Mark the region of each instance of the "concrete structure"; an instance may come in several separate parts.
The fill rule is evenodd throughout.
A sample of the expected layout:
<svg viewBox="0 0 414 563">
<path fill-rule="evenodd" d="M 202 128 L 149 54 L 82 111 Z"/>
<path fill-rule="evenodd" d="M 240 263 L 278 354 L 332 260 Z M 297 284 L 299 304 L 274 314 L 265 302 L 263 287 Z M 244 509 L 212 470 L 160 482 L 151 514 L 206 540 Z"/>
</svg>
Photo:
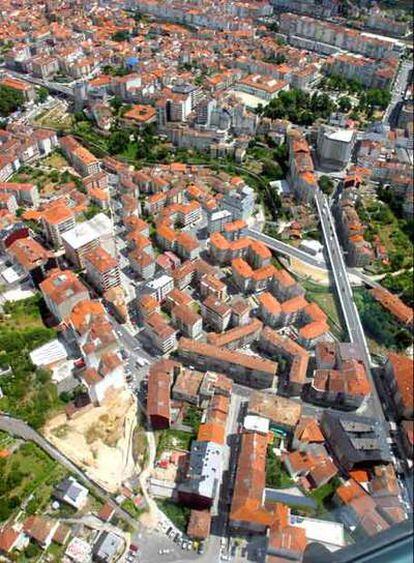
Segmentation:
<svg viewBox="0 0 414 563">
<path fill-rule="evenodd" d="M 335 170 L 340 170 L 348 165 L 356 139 L 356 135 L 354 131 L 349 129 L 338 129 L 324 125 L 320 125 L 318 133 L 317 146 L 317 151 L 318 157 L 322 166 Z"/>
<path fill-rule="evenodd" d="M 112 220 L 103 213 L 99 213 L 91 219 L 77 225 L 72 229 L 67 231 L 61 235 L 66 254 L 69 259 L 76 267 L 81 268 L 85 267 L 84 256 L 94 249 L 99 246 L 103 247 L 112 257 L 116 257 L 117 253 L 116 248 Z"/>
</svg>

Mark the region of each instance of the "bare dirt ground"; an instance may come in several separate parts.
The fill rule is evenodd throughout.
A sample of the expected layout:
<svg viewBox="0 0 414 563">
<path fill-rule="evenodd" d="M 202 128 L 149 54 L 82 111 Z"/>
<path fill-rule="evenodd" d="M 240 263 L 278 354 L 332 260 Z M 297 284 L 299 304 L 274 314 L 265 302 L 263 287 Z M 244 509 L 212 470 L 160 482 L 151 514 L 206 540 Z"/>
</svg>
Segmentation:
<svg viewBox="0 0 414 563">
<path fill-rule="evenodd" d="M 311 266 L 300 261 L 296 259 L 292 258 L 290 262 L 290 270 L 300 276 L 306 277 L 315 282 L 322 285 L 329 285 L 329 279 L 328 272 L 319 268 Z"/>
<path fill-rule="evenodd" d="M 44 433 L 47 438 L 68 457 L 79 466 L 94 480 L 111 493 L 117 491 L 123 481 L 130 477 L 139 470 L 134 461 L 132 451 L 133 433 L 137 423 L 136 404 L 128 390 L 115 394 L 102 405 L 82 414 L 77 418 L 70 420 L 63 414 L 57 416 L 47 423 Z"/>
</svg>

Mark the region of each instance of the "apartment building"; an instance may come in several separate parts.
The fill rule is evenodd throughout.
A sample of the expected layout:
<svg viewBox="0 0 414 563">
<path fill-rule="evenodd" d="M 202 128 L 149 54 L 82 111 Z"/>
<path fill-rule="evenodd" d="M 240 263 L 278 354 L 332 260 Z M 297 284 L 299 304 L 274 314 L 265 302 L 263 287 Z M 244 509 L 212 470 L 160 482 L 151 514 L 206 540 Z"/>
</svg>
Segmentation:
<svg viewBox="0 0 414 563">
<path fill-rule="evenodd" d="M 201 304 L 201 314 L 206 325 L 214 330 L 214 331 L 219 332 L 226 330 L 229 325 L 231 320 L 232 310 L 230 306 L 213 295 L 209 295 Z"/>
<path fill-rule="evenodd" d="M 262 330 L 263 326 L 262 322 L 260 320 L 253 318 L 250 323 L 232 328 L 220 334 L 210 333 L 207 336 L 207 343 L 220 347 L 225 347 L 231 350 L 237 349 L 249 344 L 257 340 Z"/>
<path fill-rule="evenodd" d="M 119 267 L 118 260 L 112 256 L 102 247 L 97 247 L 84 255 L 84 262 L 86 270 L 86 274 L 88 279 L 98 292 L 103 293 L 113 287 L 121 286 L 120 268 Z"/>
<path fill-rule="evenodd" d="M 231 304 L 231 322 L 232 326 L 243 326 L 249 323 L 251 318 L 250 314 L 252 309 L 249 303 L 246 299 L 240 298 L 236 298 Z"/>
<path fill-rule="evenodd" d="M 201 369 L 206 369 L 220 372 L 225 374 L 238 383 L 259 388 L 268 388 L 274 386 L 277 370 L 277 363 L 253 356 L 232 351 L 209 344 L 193 341 L 186 338 L 181 338 L 178 347 L 178 353 L 183 362 L 193 365 Z"/>
<path fill-rule="evenodd" d="M 17 92 L 22 95 L 25 102 L 34 101 L 36 97 L 36 91 L 33 85 L 29 83 L 10 76 L 7 76 L 0 80 L 0 85 L 8 88 Z"/>
<path fill-rule="evenodd" d="M 271 328 L 275 328 L 281 325 L 282 309 L 280 302 L 269 292 L 265 292 L 258 296 L 259 306 L 259 315 L 265 324 L 271 327 Z"/>
<path fill-rule="evenodd" d="M 38 189 L 36 185 L 28 183 L 4 182 L 0 182 L 0 194 L 5 193 L 14 195 L 15 199 L 19 206 L 27 206 L 37 208 L 40 202 L 40 199 Z"/>
<path fill-rule="evenodd" d="M 99 213 L 91 219 L 78 224 L 73 228 L 61 234 L 66 256 L 77 268 L 85 268 L 84 255 L 99 246 L 105 249 L 111 256 L 116 257 L 117 255 L 112 220 L 102 213 Z"/>
<path fill-rule="evenodd" d="M 413 324 L 414 312 L 412 308 L 407 306 L 400 298 L 384 288 L 377 287 L 371 290 L 370 293 L 374 298 L 377 301 L 397 319 L 397 321 L 403 325 L 411 327 Z"/>
<path fill-rule="evenodd" d="M 84 177 L 100 172 L 100 162 L 89 150 L 84 147 L 72 136 L 66 136 L 60 139 L 60 146 L 65 155 L 78 173 Z"/>
<path fill-rule="evenodd" d="M 144 291 L 149 294 L 154 296 L 154 297 L 158 302 L 162 302 L 166 297 L 170 291 L 174 288 L 174 282 L 173 278 L 164 274 L 150 281 L 145 284 Z"/>
<path fill-rule="evenodd" d="M 176 331 L 169 325 L 161 314 L 155 312 L 144 318 L 144 326 L 154 345 L 163 354 L 167 354 L 175 350 L 177 346 Z"/>
<path fill-rule="evenodd" d="M 292 339 L 287 336 L 284 336 L 265 326 L 260 336 L 259 345 L 261 349 L 272 357 L 283 357 L 288 363 L 284 372 L 279 376 L 283 381 L 283 387 L 285 391 L 291 395 L 300 395 L 304 386 L 307 382 L 306 378 L 309 361 L 309 353 Z"/>
<path fill-rule="evenodd" d="M 288 135 L 289 157 L 290 179 L 296 198 L 303 203 L 312 203 L 317 187 L 317 182 L 314 170 L 313 162 L 308 143 L 302 134 L 297 130 L 291 130 Z"/>
<path fill-rule="evenodd" d="M 101 406 L 110 395 L 114 396 L 122 389 L 126 388 L 126 382 L 123 367 L 123 360 L 117 352 L 106 352 L 101 355 L 100 361 L 98 367 L 88 367 L 82 374 L 82 380 L 88 390 L 92 403 L 96 406 Z"/>
<path fill-rule="evenodd" d="M 244 184 L 240 189 L 226 193 L 220 202 L 220 208 L 229 211 L 232 215 L 233 220 L 242 220 L 246 221 L 253 213 L 255 206 L 255 194 L 254 189 Z"/>
<path fill-rule="evenodd" d="M 173 324 L 186 336 L 194 339 L 199 338 L 202 334 L 202 317 L 188 307 L 183 305 L 175 305 L 171 311 L 171 315 Z"/>
<path fill-rule="evenodd" d="M 227 297 L 227 288 L 226 284 L 213 275 L 207 274 L 201 277 L 199 288 L 201 296 L 204 298 L 210 296 L 214 296 L 214 297 L 223 301 L 226 301 Z"/>
<path fill-rule="evenodd" d="M 392 394 L 392 398 L 396 408 L 399 417 L 405 419 L 414 419 L 414 398 L 413 380 L 414 364 L 412 359 L 408 357 L 394 353 L 389 353 L 384 372 L 388 386 Z"/>
<path fill-rule="evenodd" d="M 45 236 L 46 239 L 57 249 L 62 247 L 63 243 L 61 235 L 66 232 L 74 228 L 76 224 L 75 216 L 72 210 L 69 206 L 64 204 L 60 205 L 51 205 L 43 211 L 42 210 L 41 217 L 42 225 Z"/>
<path fill-rule="evenodd" d="M 40 283 L 39 288 L 45 301 L 47 307 L 58 321 L 63 321 L 69 318 L 69 316 L 77 303 L 89 299 L 89 294 L 88 289 L 84 286 L 76 275 L 72 271 L 68 270 L 52 269 L 47 277 L 44 281 Z"/>
<path fill-rule="evenodd" d="M 225 228 L 226 224 L 227 224 L 233 221 L 233 216 L 231 212 L 225 208 L 221 210 L 214 210 L 207 214 L 208 220 L 208 232 L 211 236 L 211 234 L 217 232 L 223 232 Z"/>
<path fill-rule="evenodd" d="M 153 429 L 158 430 L 169 428 L 171 420 L 170 391 L 173 371 L 175 363 L 170 360 L 161 360 L 153 364 L 149 369 L 147 399 L 147 415 Z"/>
<path fill-rule="evenodd" d="M 320 163 L 325 167 L 331 170 L 341 170 L 347 166 L 350 160 L 356 139 L 356 133 L 351 129 L 339 129 L 323 125 L 319 127 L 317 142 L 317 152 Z"/>
<path fill-rule="evenodd" d="M 219 492 L 224 456 L 224 445 L 209 441 L 193 440 L 191 447 L 190 458 L 187 472 L 184 481 L 178 487 L 178 497 L 180 502 L 189 507 L 200 510 L 211 508 Z"/>
<path fill-rule="evenodd" d="M 131 268 L 142 278 L 145 280 L 149 280 L 153 278 L 155 274 L 156 266 L 156 261 L 153 255 L 141 250 L 135 249 L 128 254 L 128 257 Z"/>
<path fill-rule="evenodd" d="M 236 85 L 236 89 L 261 99 L 267 102 L 278 96 L 280 92 L 289 90 L 289 82 L 256 74 L 254 75 L 249 75 L 244 78 Z"/>
</svg>

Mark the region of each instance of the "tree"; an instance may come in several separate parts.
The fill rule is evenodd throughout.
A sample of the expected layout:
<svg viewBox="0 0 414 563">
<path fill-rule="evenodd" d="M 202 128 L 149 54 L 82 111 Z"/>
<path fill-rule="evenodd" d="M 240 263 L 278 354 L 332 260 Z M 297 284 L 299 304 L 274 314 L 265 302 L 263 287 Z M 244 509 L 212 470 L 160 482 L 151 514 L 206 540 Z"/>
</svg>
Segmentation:
<svg viewBox="0 0 414 563">
<path fill-rule="evenodd" d="M 109 102 L 111 107 L 114 111 L 118 113 L 123 104 L 123 99 L 118 96 L 114 96 Z"/>
<path fill-rule="evenodd" d="M 323 193 L 327 194 L 325 195 L 329 195 L 333 192 L 334 186 L 334 182 L 329 176 L 323 175 L 319 178 L 319 183 L 318 181 L 319 186 Z"/>
<path fill-rule="evenodd" d="M 4 117 L 8 117 L 12 113 L 16 111 L 23 106 L 24 102 L 23 94 L 19 91 L 4 85 L 0 85 L 0 115 Z"/>
<path fill-rule="evenodd" d="M 113 41 L 119 42 L 128 41 L 129 37 L 129 32 L 125 30 L 120 30 L 116 32 L 111 36 L 111 37 Z"/>
<path fill-rule="evenodd" d="M 272 180 L 277 180 L 282 179 L 284 175 L 281 168 L 278 163 L 272 161 L 267 159 L 263 162 L 262 167 L 262 174 L 268 178 Z"/>
<path fill-rule="evenodd" d="M 127 131 L 123 130 L 117 130 L 112 133 L 109 139 L 108 144 L 108 151 L 112 154 L 119 154 L 125 149 L 129 142 L 129 135 Z"/>
<path fill-rule="evenodd" d="M 338 107 L 341 112 L 349 112 L 353 107 L 352 103 L 349 97 L 346 96 L 342 96 L 338 101 Z"/>
<path fill-rule="evenodd" d="M 43 87 L 39 87 L 37 91 L 37 101 L 38 103 L 42 103 L 45 102 L 48 97 L 49 93 L 47 89 Z"/>
</svg>

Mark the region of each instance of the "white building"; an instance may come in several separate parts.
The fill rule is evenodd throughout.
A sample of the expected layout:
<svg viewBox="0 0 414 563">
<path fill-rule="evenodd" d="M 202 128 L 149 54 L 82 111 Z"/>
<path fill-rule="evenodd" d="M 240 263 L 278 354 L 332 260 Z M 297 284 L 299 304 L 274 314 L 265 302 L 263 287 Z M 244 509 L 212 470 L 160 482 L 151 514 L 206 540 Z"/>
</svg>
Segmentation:
<svg viewBox="0 0 414 563">
<path fill-rule="evenodd" d="M 145 286 L 146 293 L 153 295 L 158 302 L 163 301 L 167 295 L 174 287 L 174 283 L 173 278 L 167 275 L 162 275 L 157 278 L 148 282 Z"/>
<path fill-rule="evenodd" d="M 317 152 L 320 163 L 328 168 L 335 169 L 342 169 L 347 166 L 351 157 L 356 138 L 355 132 L 350 129 L 338 129 L 331 127 L 322 125 L 319 129 L 317 143 Z"/>
<path fill-rule="evenodd" d="M 115 241 L 112 221 L 108 216 L 103 213 L 99 213 L 89 220 L 76 225 L 74 228 L 67 231 L 61 235 L 66 255 L 75 266 L 83 268 L 85 266 L 83 257 L 93 249 L 101 245 L 112 257 L 116 257 L 117 253 Z"/>
</svg>

